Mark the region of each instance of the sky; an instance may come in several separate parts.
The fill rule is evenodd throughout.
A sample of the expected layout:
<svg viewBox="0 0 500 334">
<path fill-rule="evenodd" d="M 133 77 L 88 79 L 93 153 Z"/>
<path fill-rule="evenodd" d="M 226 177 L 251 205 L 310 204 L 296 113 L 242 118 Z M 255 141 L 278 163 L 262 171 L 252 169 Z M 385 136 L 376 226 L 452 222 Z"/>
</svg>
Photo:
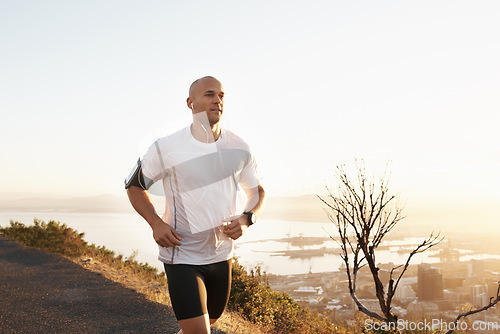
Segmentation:
<svg viewBox="0 0 500 334">
<path fill-rule="evenodd" d="M 190 112 L 185 103 L 191 81 L 208 74 L 219 78 L 225 86 L 226 98 L 223 125 L 248 141 L 257 159 L 267 193 L 272 196 L 324 193 L 324 184 L 334 184 L 333 169 L 340 164 L 353 165 L 355 159 L 365 159 L 367 171 L 379 176 L 389 162 L 392 189 L 410 203 L 433 203 L 484 215 L 489 222 L 497 224 L 500 218 L 494 207 L 500 202 L 500 154 L 498 128 L 500 121 L 500 43 L 500 2 L 492 1 L 149 1 L 0 1 L 0 127 L 0 193 L 10 196 L 85 196 L 123 193 L 123 181 L 139 156 L 143 155 L 153 140 L 190 124 Z"/>
</svg>

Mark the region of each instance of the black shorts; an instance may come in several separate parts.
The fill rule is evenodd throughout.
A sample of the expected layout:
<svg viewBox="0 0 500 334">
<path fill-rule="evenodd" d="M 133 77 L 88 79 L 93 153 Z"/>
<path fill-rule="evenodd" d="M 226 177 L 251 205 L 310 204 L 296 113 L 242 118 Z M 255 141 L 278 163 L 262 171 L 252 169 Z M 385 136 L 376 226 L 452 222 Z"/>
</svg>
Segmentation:
<svg viewBox="0 0 500 334">
<path fill-rule="evenodd" d="M 210 319 L 218 319 L 222 314 L 228 301 L 230 292 L 231 272 L 231 260 L 205 265 L 171 264 L 164 264 L 168 282 L 168 287 L 173 309 L 176 316 L 177 320 L 182 320 L 200 316 L 204 314 L 208 313 Z"/>
</svg>

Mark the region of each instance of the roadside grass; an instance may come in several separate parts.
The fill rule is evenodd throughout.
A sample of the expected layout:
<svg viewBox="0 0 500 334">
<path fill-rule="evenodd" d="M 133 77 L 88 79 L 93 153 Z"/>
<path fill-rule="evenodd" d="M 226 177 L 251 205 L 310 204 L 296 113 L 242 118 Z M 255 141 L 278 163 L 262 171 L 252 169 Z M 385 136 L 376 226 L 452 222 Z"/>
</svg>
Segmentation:
<svg viewBox="0 0 500 334">
<path fill-rule="evenodd" d="M 71 258 L 82 257 L 88 257 L 110 266 L 116 269 L 126 269 L 135 275 L 138 275 L 148 281 L 155 281 L 166 286 L 167 282 L 163 273 L 158 273 L 157 269 L 145 263 L 140 263 L 133 258 L 133 256 L 127 259 L 103 246 L 97 246 L 94 244 L 88 244 L 83 238 L 85 233 L 80 233 L 64 224 L 52 220 L 47 223 L 35 218 L 33 225 L 28 226 L 22 223 L 15 221 L 10 221 L 10 227 L 4 228 L 0 228 L 0 233 L 19 241 L 29 247 L 39 248 L 54 253 L 64 255 Z"/>
<path fill-rule="evenodd" d="M 136 253 L 127 258 L 112 251 L 102 246 L 87 243 L 84 239 L 84 233 L 80 233 L 64 224 L 51 220 L 47 223 L 35 218 L 33 225 L 28 225 L 15 221 L 10 221 L 10 227 L 0 228 L 0 233 L 18 241 L 29 247 L 38 248 L 67 257 L 78 263 L 87 269 L 101 273 L 106 277 L 146 295 L 148 299 L 171 306 L 167 288 L 167 281 L 163 272 L 159 273 L 157 269 L 145 263 L 141 263 L 135 260 Z M 338 333 L 343 334 L 352 332 L 346 328 L 333 324 L 330 320 L 298 304 L 287 294 L 272 290 L 268 284 L 263 283 L 259 268 L 249 274 L 243 266 L 235 259 L 233 263 L 233 279 L 228 309 L 215 326 L 229 334 L 235 333 Z"/>
</svg>

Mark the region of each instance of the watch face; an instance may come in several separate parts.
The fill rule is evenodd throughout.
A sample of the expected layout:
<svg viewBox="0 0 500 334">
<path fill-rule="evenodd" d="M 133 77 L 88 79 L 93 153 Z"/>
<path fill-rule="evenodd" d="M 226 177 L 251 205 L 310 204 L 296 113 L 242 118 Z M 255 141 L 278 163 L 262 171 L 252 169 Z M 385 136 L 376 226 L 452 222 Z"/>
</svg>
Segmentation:
<svg viewBox="0 0 500 334">
<path fill-rule="evenodd" d="M 252 213 L 254 212 L 248 211 L 243 213 L 246 214 L 249 218 L 249 223 L 250 221 L 249 225 L 251 225 L 255 223 L 256 222 L 256 218 L 255 214 Z"/>
</svg>

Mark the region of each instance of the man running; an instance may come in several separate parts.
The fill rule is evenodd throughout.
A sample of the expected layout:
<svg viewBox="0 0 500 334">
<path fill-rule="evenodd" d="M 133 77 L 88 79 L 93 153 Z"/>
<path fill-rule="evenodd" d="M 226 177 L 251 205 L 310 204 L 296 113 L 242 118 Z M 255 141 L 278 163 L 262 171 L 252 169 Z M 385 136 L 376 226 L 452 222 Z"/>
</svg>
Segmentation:
<svg viewBox="0 0 500 334">
<path fill-rule="evenodd" d="M 231 262 L 233 255 L 233 242 L 243 235 L 247 227 L 252 225 L 261 211 L 265 194 L 257 176 L 256 162 L 247 144 L 238 136 L 220 126 L 224 103 L 224 89 L 220 81 L 208 75 L 192 83 L 186 103 L 192 112 L 193 123 L 189 126 L 154 142 L 126 181 L 127 194 L 133 207 L 151 226 L 154 239 L 159 246 L 159 259 L 164 263 L 172 305 L 182 333 L 210 333 L 210 327 L 222 314 L 229 298 L 231 277 Z M 162 219 L 158 216 L 146 190 L 157 181 L 161 181 L 166 198 L 166 209 Z M 246 200 L 238 208 L 239 188 L 244 190 Z"/>
</svg>

